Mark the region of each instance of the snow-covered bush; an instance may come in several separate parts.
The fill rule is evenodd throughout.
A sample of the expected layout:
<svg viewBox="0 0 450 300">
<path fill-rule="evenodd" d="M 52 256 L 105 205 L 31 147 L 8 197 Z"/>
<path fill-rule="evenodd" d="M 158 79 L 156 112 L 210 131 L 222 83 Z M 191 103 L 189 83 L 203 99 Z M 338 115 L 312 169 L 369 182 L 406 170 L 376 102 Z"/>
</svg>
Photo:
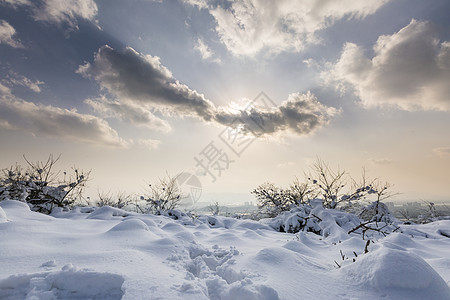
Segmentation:
<svg viewBox="0 0 450 300">
<path fill-rule="evenodd" d="M 84 172 L 74 168 L 71 173 L 63 172 L 63 177 L 59 178 L 60 171 L 55 174 L 53 168 L 61 156 L 59 156 L 55 159 L 51 154 L 46 161 L 30 162 L 24 157 L 27 164 L 27 170 L 17 164 L 7 169 L 3 169 L 0 178 L 0 201 L 10 199 L 25 202 L 35 211 L 50 214 L 55 207 L 66 208 L 71 207 L 77 199 L 80 199 L 83 190 L 87 182 L 90 172 Z"/>
<path fill-rule="evenodd" d="M 358 216 L 361 220 L 359 224 L 350 230 L 348 233 L 357 233 L 361 234 L 363 239 L 368 235 L 376 234 L 385 236 L 400 229 L 399 225 L 401 222 L 395 217 L 391 214 L 387 206 L 379 200 L 377 200 L 363 208 L 358 214 Z M 380 197 L 377 199 L 381 199 Z"/>
<path fill-rule="evenodd" d="M 274 229 L 281 232 L 294 233 L 301 231 L 313 232 L 319 234 L 321 233 L 321 229 L 319 225 L 320 219 L 312 214 L 311 216 L 312 207 L 308 204 L 304 204 L 295 207 L 290 210 L 281 212 L 277 217 L 260 220 L 265 223 Z"/>
<path fill-rule="evenodd" d="M 360 211 L 358 215 L 361 219 L 365 221 L 378 222 L 392 223 L 396 221 L 398 221 L 390 212 L 386 204 L 383 203 L 379 201 L 374 201 L 374 202 L 366 206 Z"/>
<path fill-rule="evenodd" d="M 358 182 L 346 172 L 340 169 L 334 170 L 326 163 L 322 160 L 318 158 L 311 168 L 307 178 L 308 181 L 311 182 L 319 198 L 323 200 L 324 207 L 329 208 L 336 208 L 339 206 L 344 209 L 353 210 L 352 206 L 356 203 L 363 201 L 382 201 L 396 195 L 390 191 L 391 185 L 383 182 L 378 179 L 369 180 L 366 175 L 365 168 L 362 169 L 361 177 Z"/>
<path fill-rule="evenodd" d="M 293 207 L 288 211 L 284 211 L 275 217 L 262 219 L 260 221 L 277 231 L 290 233 L 305 232 L 311 232 L 322 236 L 325 238 L 335 241 L 345 240 L 349 234 L 359 234 L 363 238 L 376 239 L 380 236 L 384 236 L 399 229 L 400 221 L 391 215 L 385 204 L 377 201 L 363 208 L 359 214 L 352 213 L 345 211 L 334 209 L 324 207 L 321 199 L 314 199 L 308 204 L 303 204 Z"/>
<path fill-rule="evenodd" d="M 351 229 L 359 225 L 361 220 L 354 214 L 334 209 L 324 208 L 321 199 L 315 199 L 310 201 L 310 204 L 304 204 L 293 208 L 289 211 L 283 212 L 274 218 L 263 219 L 260 221 L 278 231 L 291 233 L 304 232 L 311 232 L 322 236 L 333 242 L 335 242 L 346 239 Z"/>
<path fill-rule="evenodd" d="M 291 186 L 287 189 L 275 186 L 273 183 L 266 182 L 258 187 L 251 192 L 256 196 L 260 214 L 269 217 L 274 217 L 285 211 L 289 211 L 294 207 L 309 203 L 312 199 L 321 198 L 324 207 L 333 209 L 338 208 L 355 213 L 359 211 L 363 202 L 377 201 L 379 202 L 395 195 L 389 191 L 390 183 L 384 183 L 377 179 L 371 180 L 367 179 L 364 168 L 361 175 L 361 179 L 356 181 L 344 171 L 339 170 L 335 171 L 327 164 L 318 158 L 311 168 L 310 172 L 305 177 L 305 181 L 301 182 L 296 178 Z"/>
</svg>

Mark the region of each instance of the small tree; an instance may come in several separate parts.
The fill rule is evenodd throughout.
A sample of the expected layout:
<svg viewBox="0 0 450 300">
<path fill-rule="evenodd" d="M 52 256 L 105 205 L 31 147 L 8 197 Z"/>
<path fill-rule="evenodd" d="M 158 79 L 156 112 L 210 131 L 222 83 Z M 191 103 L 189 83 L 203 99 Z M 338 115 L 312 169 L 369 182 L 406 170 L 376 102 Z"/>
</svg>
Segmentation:
<svg viewBox="0 0 450 300">
<path fill-rule="evenodd" d="M 324 207 L 334 209 L 341 203 L 347 202 L 347 209 L 354 203 L 359 203 L 364 200 L 369 200 L 375 196 L 374 201 L 378 203 L 397 194 L 388 190 L 392 186 L 388 183 L 383 183 L 378 179 L 369 180 L 363 167 L 360 180 L 356 181 L 344 171 L 339 169 L 335 171 L 329 167 L 330 166 L 318 158 L 312 167 L 312 172 L 309 173 L 308 179 L 315 187 L 318 195 L 323 201 Z"/>
<path fill-rule="evenodd" d="M 177 179 L 179 175 L 172 177 L 166 174 L 166 177 L 160 178 L 157 183 L 153 184 L 149 184 L 149 193 L 145 196 L 141 196 L 141 200 L 145 201 L 145 208 L 140 207 L 137 203 L 137 207 L 141 212 L 146 213 L 162 214 L 164 212 L 175 209 L 179 204 L 182 198 L 181 190 L 177 183 Z"/>
<path fill-rule="evenodd" d="M 308 181 L 304 182 L 300 182 L 296 176 L 293 182 L 290 187 L 290 193 L 286 193 L 292 198 L 291 201 L 294 204 L 298 205 L 305 204 L 309 203 L 309 201 L 318 197 L 319 193 Z"/>
<path fill-rule="evenodd" d="M 220 212 L 221 208 L 218 202 L 219 201 L 216 201 L 212 204 L 211 204 L 207 207 L 210 213 L 214 216 L 218 216 Z"/>
<path fill-rule="evenodd" d="M 55 207 L 59 207 L 63 208 L 70 207 L 79 199 L 81 199 L 83 191 L 89 178 L 90 172 L 84 172 L 74 167 L 70 173 L 64 171 L 62 179 L 60 179 L 60 172 L 54 173 L 54 167 L 60 158 L 60 155 L 55 159 L 53 155 L 49 155 L 48 159 L 44 161 L 31 162 L 24 156 L 27 166 L 26 170 L 17 164 L 7 169 L 3 169 L 3 173 L 0 178 L 0 201 L 7 199 L 17 200 L 25 202 L 29 204 L 32 210 L 48 214 L 52 212 Z"/>
<path fill-rule="evenodd" d="M 348 200 L 343 193 L 343 190 L 347 183 L 346 176 L 346 172 L 339 169 L 335 171 L 329 167 L 329 165 L 322 160 L 318 158 L 313 165 L 308 177 L 308 181 L 315 187 L 318 194 L 323 201 L 324 207 L 331 208 L 336 208 L 337 204 L 343 201 Z"/>
<path fill-rule="evenodd" d="M 260 212 L 270 217 L 274 217 L 283 211 L 287 211 L 295 202 L 293 201 L 294 197 L 291 195 L 291 191 L 287 190 L 277 187 L 272 183 L 266 182 L 255 189 L 250 193 L 255 194 L 257 199 L 258 205 Z"/>
</svg>

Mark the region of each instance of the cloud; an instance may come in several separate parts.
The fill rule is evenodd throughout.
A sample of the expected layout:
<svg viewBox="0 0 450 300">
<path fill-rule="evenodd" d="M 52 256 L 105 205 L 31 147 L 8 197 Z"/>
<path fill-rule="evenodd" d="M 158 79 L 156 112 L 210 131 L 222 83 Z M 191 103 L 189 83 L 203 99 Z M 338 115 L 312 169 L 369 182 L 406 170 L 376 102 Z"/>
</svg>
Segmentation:
<svg viewBox="0 0 450 300">
<path fill-rule="evenodd" d="M 2 80 L 2 83 L 10 86 L 19 85 L 27 88 L 37 93 L 38 93 L 42 92 L 40 86 L 44 84 L 44 82 L 38 80 L 34 81 L 24 76 L 14 72 L 10 72 L 10 74 L 6 77 L 7 78 Z"/>
<path fill-rule="evenodd" d="M 293 161 L 288 161 L 286 162 L 285 162 L 277 164 L 277 168 L 283 169 L 290 168 L 296 165 L 297 164 Z"/>
<path fill-rule="evenodd" d="M 77 18 L 82 18 L 93 21 L 98 11 L 96 3 L 92 0 L 67 0 L 63 1 L 59 0 L 44 0 L 35 10 L 35 19 L 41 21 L 45 21 L 58 24 L 67 23 L 70 27 L 77 28 Z"/>
<path fill-rule="evenodd" d="M 345 43 L 340 57 L 335 64 L 330 64 L 322 74 L 326 84 L 332 84 L 343 91 L 350 87 L 360 98 L 362 104 L 366 107 L 388 106 L 406 110 L 450 110 L 450 42 L 440 42 L 431 24 L 424 21 L 417 21 L 413 19 L 410 24 L 393 34 L 380 36 L 373 47 L 374 57 L 368 58 L 361 47 L 352 43 Z"/>
<path fill-rule="evenodd" d="M 25 5 L 31 5 L 31 4 L 30 0 L 0 0 L 0 3 L 5 3 L 12 6 L 12 7 L 17 8 L 18 6 Z"/>
<path fill-rule="evenodd" d="M 16 33 L 15 29 L 6 21 L 4 20 L 0 20 L 0 44 L 5 44 L 10 46 L 14 48 L 23 48 L 24 46 L 17 40 L 12 37 L 16 34 Z"/>
<path fill-rule="evenodd" d="M 140 139 L 135 142 L 138 146 L 139 146 L 144 148 L 148 150 L 154 150 L 158 148 L 161 143 L 161 141 L 152 139 Z"/>
<path fill-rule="evenodd" d="M 450 147 L 439 147 L 434 149 L 433 148 L 433 152 L 437 155 L 441 157 L 450 157 Z"/>
<path fill-rule="evenodd" d="M 283 102 L 279 106 L 271 108 L 263 108 L 253 106 L 245 110 L 231 111 L 225 108 L 219 108 L 218 112 L 215 117 L 216 122 L 226 126 L 229 126 L 237 129 L 244 134 L 251 133 L 257 136 L 274 134 L 284 131 L 300 135 L 306 135 L 327 124 L 332 117 L 340 113 L 340 110 L 322 105 L 310 91 L 305 94 L 297 93 L 290 94 L 287 100 Z"/>
<path fill-rule="evenodd" d="M 94 21 L 96 14 L 97 16 L 98 9 L 94 0 L 34 0 L 32 1 L 28 0 L 0 0 L 4 3 L 8 4 L 17 9 L 20 6 L 26 6 L 30 7 L 33 14 L 34 19 L 38 21 L 42 21 L 60 25 L 65 24 L 72 28 L 77 29 L 78 25 L 77 18 L 82 18 L 87 20 Z"/>
<path fill-rule="evenodd" d="M 7 95 L 0 98 L 0 126 L 10 129 L 18 129 L 35 134 L 39 133 L 48 136 L 78 141 L 86 143 L 125 148 L 129 146 L 129 143 L 122 139 L 115 130 L 111 128 L 107 122 L 95 116 L 85 114 L 81 114 L 74 110 L 69 110 L 51 106 L 38 105 Z"/>
<path fill-rule="evenodd" d="M 153 108 L 158 108 L 166 114 L 176 114 L 184 116 L 189 116 L 198 117 L 206 121 L 210 121 L 213 115 L 214 105 L 202 95 L 174 79 L 171 72 L 161 64 L 158 57 L 140 54 L 130 47 L 126 47 L 125 51 L 119 52 L 108 46 L 102 46 L 95 55 L 93 63 L 87 63 L 79 67 L 77 72 L 86 77 L 95 79 L 99 84 L 101 88 L 107 91 L 121 100 L 129 101 Z"/>
<path fill-rule="evenodd" d="M 214 18 L 217 24 L 215 29 L 223 43 L 232 54 L 239 56 L 252 56 L 264 49 L 277 53 L 284 51 L 301 51 L 306 44 L 319 42 L 317 32 L 333 25 L 337 20 L 353 18 L 361 18 L 374 13 L 389 0 L 354 1 L 350 0 L 335 1 L 331 0 L 316 1 L 288 0 L 237 0 L 232 2 L 205 0 L 184 0 L 185 3 L 196 6 L 200 9 L 206 9 Z"/>
<path fill-rule="evenodd" d="M 154 118 L 149 115 L 150 111 L 158 110 L 165 115 L 178 115 L 195 117 L 203 121 L 216 123 L 237 128 L 243 133 L 251 133 L 256 135 L 267 134 L 273 134 L 286 130 L 296 134 L 308 134 L 326 124 L 332 116 L 336 115 L 340 111 L 321 104 L 313 94 L 309 92 L 305 94 L 290 94 L 288 100 L 277 107 L 269 108 L 263 108 L 254 106 L 245 110 L 231 110 L 229 106 L 216 108 L 212 102 L 203 95 L 178 82 L 169 70 L 160 63 L 159 58 L 139 53 L 130 47 L 120 52 L 115 50 L 108 46 L 102 46 L 95 55 L 93 62 L 79 66 L 77 73 L 97 81 L 101 88 L 110 93 L 115 100 L 86 101 L 97 111 L 105 115 L 125 119 L 142 125 L 146 122 L 155 122 Z"/>
<path fill-rule="evenodd" d="M 369 158 L 368 161 L 373 164 L 378 165 L 387 165 L 392 163 L 393 161 L 391 159 L 387 158 Z"/>
<path fill-rule="evenodd" d="M 200 54 L 203 60 L 210 60 L 217 63 L 219 63 L 222 61 L 218 58 L 214 58 L 214 52 L 206 45 L 202 39 L 198 38 L 195 44 L 194 49 L 197 50 Z"/>
<path fill-rule="evenodd" d="M 5 95 L 10 95 L 11 93 L 11 92 L 10 88 L 6 86 L 1 83 L 0 84 L 0 95 L 4 94 Z"/>
<path fill-rule="evenodd" d="M 86 99 L 84 102 L 90 106 L 95 111 L 105 118 L 114 118 L 130 122 L 132 124 L 138 126 L 145 127 L 153 131 L 169 132 L 171 128 L 168 122 L 155 116 L 151 111 L 142 106 L 137 105 L 132 102 L 121 102 L 117 100 L 110 100 L 103 96 L 95 99 Z"/>
</svg>

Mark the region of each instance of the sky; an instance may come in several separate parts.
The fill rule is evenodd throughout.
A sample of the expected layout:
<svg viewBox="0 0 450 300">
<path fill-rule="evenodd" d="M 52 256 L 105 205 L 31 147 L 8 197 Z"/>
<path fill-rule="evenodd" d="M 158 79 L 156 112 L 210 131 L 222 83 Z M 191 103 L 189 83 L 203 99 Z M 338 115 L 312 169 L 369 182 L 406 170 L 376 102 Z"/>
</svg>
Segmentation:
<svg viewBox="0 0 450 300">
<path fill-rule="evenodd" d="M 143 193 L 149 183 L 167 175 L 191 174 L 202 191 L 202 201 L 216 200 L 229 203 L 253 199 L 250 191 L 266 181 L 287 187 L 296 176 L 301 179 L 318 157 L 335 169 L 340 168 L 357 178 L 364 167 L 368 176 L 389 182 L 399 194 L 395 199 L 411 201 L 450 201 L 450 21 L 448 17 L 450 2 L 446 0 L 290 1 L 239 0 L 235 1 L 185 0 L 152 1 L 148 0 L 0 0 L 0 167 L 5 168 L 16 163 L 24 164 L 23 154 L 31 161 L 45 160 L 49 154 L 62 155 L 57 167 L 63 169 L 78 168 L 91 171 L 88 195 L 94 198 L 98 191 Z"/>
</svg>

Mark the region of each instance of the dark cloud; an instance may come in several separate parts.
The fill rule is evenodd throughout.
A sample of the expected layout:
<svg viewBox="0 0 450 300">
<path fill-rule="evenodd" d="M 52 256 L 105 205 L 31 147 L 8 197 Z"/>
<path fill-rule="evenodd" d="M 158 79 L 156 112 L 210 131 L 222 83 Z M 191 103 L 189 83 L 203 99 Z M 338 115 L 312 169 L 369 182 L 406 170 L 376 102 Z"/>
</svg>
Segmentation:
<svg viewBox="0 0 450 300">
<path fill-rule="evenodd" d="M 95 55 L 93 63 L 87 63 L 79 67 L 77 72 L 86 77 L 93 78 L 98 82 L 102 89 L 106 90 L 111 94 L 119 98 L 158 108 L 167 113 L 176 113 L 182 115 L 187 115 L 197 117 L 207 121 L 212 119 L 214 112 L 214 105 L 201 94 L 180 83 L 174 79 L 170 71 L 161 64 L 158 57 L 140 54 L 130 47 L 121 52 L 115 50 L 108 46 L 102 46 Z"/>
<path fill-rule="evenodd" d="M 109 112 L 113 116 L 128 119 L 135 123 L 152 122 L 148 114 L 150 109 L 157 109 L 166 114 L 175 114 L 196 117 L 208 122 L 214 122 L 222 125 L 240 129 L 243 133 L 264 134 L 274 134 L 284 130 L 301 135 L 307 134 L 326 124 L 330 118 L 339 111 L 335 109 L 327 107 L 319 102 L 313 94 L 291 94 L 288 99 L 279 106 L 271 108 L 252 107 L 244 110 L 233 111 L 226 107 L 216 108 L 213 103 L 197 92 L 180 83 L 174 78 L 169 70 L 161 64 L 158 57 L 140 54 L 130 47 L 121 52 L 115 50 L 108 46 L 103 46 L 96 52 L 93 63 L 87 63 L 79 67 L 77 72 L 86 77 L 94 79 L 98 82 L 101 88 L 108 91 L 116 100 L 104 100 L 100 102 L 94 102 L 88 99 L 88 103 L 98 111 L 105 113 Z M 138 122 L 139 114 L 144 114 Z"/>
<path fill-rule="evenodd" d="M 121 138 L 114 129 L 112 129 L 106 121 L 92 115 L 81 114 L 74 110 L 69 110 L 51 106 L 39 105 L 19 99 L 11 95 L 6 94 L 0 97 L 0 126 L 9 129 L 16 129 L 25 131 L 34 134 L 43 134 L 47 136 L 62 138 L 69 140 L 74 140 L 93 144 L 97 144 L 116 147 L 128 147 L 129 143 Z"/>
<path fill-rule="evenodd" d="M 255 135 L 274 134 L 279 132 L 286 131 L 300 135 L 305 135 L 310 133 L 328 123 L 331 117 L 339 113 L 339 110 L 321 104 L 313 94 L 309 92 L 305 94 L 296 93 L 289 95 L 288 99 L 279 106 L 271 108 L 250 107 L 249 109 L 232 112 L 221 107 L 216 114 L 215 119 L 218 123 L 238 129 L 243 133 L 251 133 Z"/>
</svg>

